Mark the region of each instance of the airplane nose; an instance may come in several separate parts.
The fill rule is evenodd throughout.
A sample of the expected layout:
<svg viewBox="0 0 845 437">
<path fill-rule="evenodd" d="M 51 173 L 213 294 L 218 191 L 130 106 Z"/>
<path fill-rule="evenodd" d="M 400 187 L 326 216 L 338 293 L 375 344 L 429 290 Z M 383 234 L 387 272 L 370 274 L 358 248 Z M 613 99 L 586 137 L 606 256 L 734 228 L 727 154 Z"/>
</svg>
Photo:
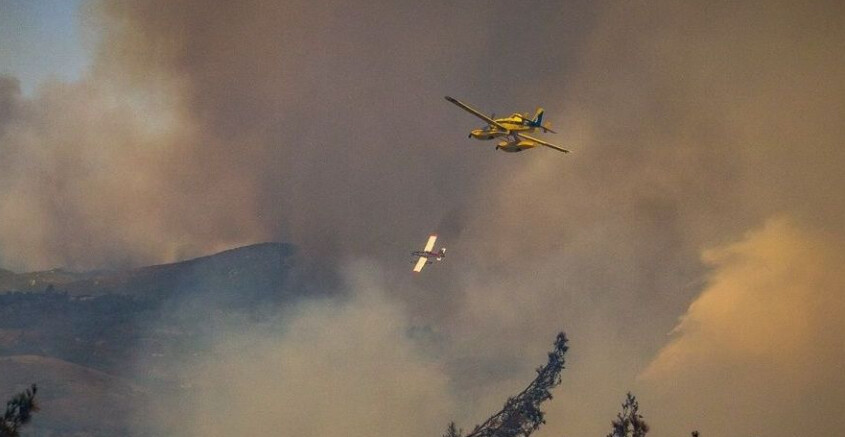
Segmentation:
<svg viewBox="0 0 845 437">
<path fill-rule="evenodd" d="M 470 133 L 469 135 L 468 133 L 468 138 L 472 138 L 472 133 Z"/>
</svg>

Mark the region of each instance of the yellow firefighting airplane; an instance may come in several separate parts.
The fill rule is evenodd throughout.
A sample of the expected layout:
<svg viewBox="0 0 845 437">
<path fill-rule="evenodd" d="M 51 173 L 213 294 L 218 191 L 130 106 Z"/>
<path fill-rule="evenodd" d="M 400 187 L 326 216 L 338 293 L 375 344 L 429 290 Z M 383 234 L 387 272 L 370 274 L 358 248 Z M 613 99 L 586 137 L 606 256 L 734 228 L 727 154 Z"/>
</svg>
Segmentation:
<svg viewBox="0 0 845 437">
<path fill-rule="evenodd" d="M 496 119 L 489 117 L 460 101 L 447 95 L 445 99 L 481 119 L 489 125 L 483 128 L 472 130 L 467 137 L 482 140 L 489 140 L 502 137 L 504 141 L 499 141 L 495 149 L 507 152 L 518 152 L 535 147 L 539 144 L 565 153 L 570 153 L 565 149 L 525 134 L 532 133 L 538 128 L 545 132 L 555 133 L 547 124 L 543 124 L 542 120 L 544 112 L 542 108 L 538 108 L 533 120 L 526 114 L 513 113 L 510 117 Z"/>
</svg>

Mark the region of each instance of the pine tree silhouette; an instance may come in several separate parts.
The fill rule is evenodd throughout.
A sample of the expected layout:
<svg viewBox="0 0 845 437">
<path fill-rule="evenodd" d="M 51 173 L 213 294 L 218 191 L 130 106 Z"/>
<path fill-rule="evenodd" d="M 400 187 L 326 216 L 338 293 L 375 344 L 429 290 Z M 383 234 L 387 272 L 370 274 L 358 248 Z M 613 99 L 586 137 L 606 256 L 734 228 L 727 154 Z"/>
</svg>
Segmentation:
<svg viewBox="0 0 845 437">
<path fill-rule="evenodd" d="M 562 332 L 557 335 L 554 345 L 554 349 L 548 355 L 548 360 L 547 364 L 537 369 L 537 376 L 523 391 L 507 400 L 502 410 L 490 417 L 465 437 L 527 437 L 545 423 L 543 411 L 539 408 L 541 403 L 552 398 L 550 390 L 561 383 L 560 374 L 564 366 L 564 355 L 568 349 L 566 336 Z M 450 424 L 444 437 L 461 437 L 461 431 L 457 430 L 454 423 Z"/>
<path fill-rule="evenodd" d="M 612 421 L 613 431 L 606 437 L 645 437 L 650 428 L 638 411 L 639 405 L 636 397 L 629 392 L 625 401 L 622 405 L 622 412 L 618 413 L 617 418 Z"/>
<path fill-rule="evenodd" d="M 7 402 L 5 413 L 0 421 L 0 437 L 19 437 L 19 429 L 30 421 L 33 413 L 38 411 L 39 407 L 35 401 L 35 396 L 37 391 L 37 387 L 34 383 L 31 388 L 14 396 L 11 400 Z"/>
</svg>

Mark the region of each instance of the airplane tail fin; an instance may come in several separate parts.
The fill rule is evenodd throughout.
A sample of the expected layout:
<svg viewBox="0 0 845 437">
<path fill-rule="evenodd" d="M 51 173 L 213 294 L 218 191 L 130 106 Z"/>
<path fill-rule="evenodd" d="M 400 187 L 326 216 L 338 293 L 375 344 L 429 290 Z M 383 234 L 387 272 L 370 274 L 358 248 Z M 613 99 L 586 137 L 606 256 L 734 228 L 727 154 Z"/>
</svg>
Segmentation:
<svg viewBox="0 0 845 437">
<path fill-rule="evenodd" d="M 546 122 L 544 125 L 543 120 L 544 112 L 543 108 L 538 108 L 535 114 L 534 120 L 532 120 L 530 124 L 536 128 L 541 128 L 545 132 L 557 133 L 550 128 L 550 123 Z"/>
<path fill-rule="evenodd" d="M 536 112 L 534 120 L 533 119 L 531 123 L 533 127 L 540 128 L 545 132 L 556 133 L 555 131 L 551 129 L 549 122 L 543 123 L 544 112 L 543 108 L 538 108 Z"/>
<path fill-rule="evenodd" d="M 542 126 L 542 123 L 544 112 L 543 108 L 538 108 L 535 114 L 535 115 L 534 119 L 532 123 L 536 126 Z"/>
</svg>

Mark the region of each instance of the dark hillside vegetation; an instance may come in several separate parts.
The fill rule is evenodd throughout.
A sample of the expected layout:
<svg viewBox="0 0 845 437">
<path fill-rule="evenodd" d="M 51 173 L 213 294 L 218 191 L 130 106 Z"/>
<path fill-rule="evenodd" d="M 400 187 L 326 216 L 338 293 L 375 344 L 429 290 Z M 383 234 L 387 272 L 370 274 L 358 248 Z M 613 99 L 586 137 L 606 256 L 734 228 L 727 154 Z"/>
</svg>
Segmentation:
<svg viewBox="0 0 845 437">
<path fill-rule="evenodd" d="M 176 263 L 125 271 L 72 273 L 57 269 L 44 272 L 20 273 L 0 269 L 0 394 L 20 391 L 22 383 L 37 382 L 44 409 L 26 435 L 127 435 L 133 407 L 143 403 L 152 390 L 178 389 L 178 376 L 165 364 L 204 350 L 213 338 L 209 333 L 233 319 L 258 320 L 301 297 L 290 283 L 295 247 L 286 244 L 264 243 L 231 250 L 214 255 Z M 138 360 L 145 362 L 144 372 L 137 372 Z"/>
</svg>

